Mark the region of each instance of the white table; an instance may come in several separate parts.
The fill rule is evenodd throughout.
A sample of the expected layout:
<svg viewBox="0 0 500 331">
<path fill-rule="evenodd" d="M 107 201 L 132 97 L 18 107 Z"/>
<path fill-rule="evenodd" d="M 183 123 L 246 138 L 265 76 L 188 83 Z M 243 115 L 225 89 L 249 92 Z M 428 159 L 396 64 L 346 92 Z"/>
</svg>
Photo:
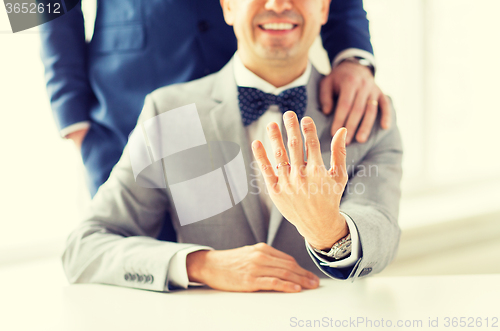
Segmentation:
<svg viewBox="0 0 500 331">
<path fill-rule="evenodd" d="M 45 265 L 38 263 L 29 277 L 36 283 L 38 274 L 59 274 L 52 277 L 47 276 L 35 286 L 25 284 L 7 292 L 7 297 L 2 295 L 2 302 L 26 302 L 27 306 L 7 307 L 22 309 L 12 314 L 17 317 L 18 323 L 7 325 L 4 318 L 0 323 L 0 330 L 96 330 L 146 330 L 150 331 L 163 330 L 309 330 L 314 328 L 306 327 L 307 320 L 324 325 L 314 329 L 347 329 L 340 327 L 335 327 L 335 323 L 349 323 L 349 320 L 364 321 L 357 324 L 357 329 L 373 330 L 378 329 L 463 330 L 500 330 L 500 320 L 495 328 L 491 328 L 492 318 L 500 319 L 500 275 L 483 275 L 391 278 L 375 277 L 353 283 L 323 280 L 319 289 L 293 294 L 267 292 L 251 293 L 226 293 L 205 288 L 184 290 L 168 293 L 162 293 L 102 285 L 84 284 L 67 286 L 51 282 L 45 287 L 43 281 L 60 279 L 60 269 L 57 265 L 58 261 L 47 261 Z M 474 328 L 469 327 L 461 328 L 445 327 L 445 317 L 450 317 L 450 326 L 454 317 L 464 317 L 467 325 L 474 318 Z M 26 267 L 0 272 L 0 277 L 17 275 L 30 270 Z M 429 319 L 438 319 L 439 327 L 428 328 Z M 396 327 L 399 320 L 403 323 L 415 323 L 413 327 Z M 0 278 L 2 293 L 8 285 L 4 278 Z M 477 317 L 482 319 L 482 327 L 477 327 Z M 10 314 L 6 322 L 14 323 Z M 372 320 L 372 326 L 366 323 L 366 319 Z M 415 327 L 422 320 L 422 327 Z M 486 329 L 486 317 L 490 326 Z"/>
</svg>

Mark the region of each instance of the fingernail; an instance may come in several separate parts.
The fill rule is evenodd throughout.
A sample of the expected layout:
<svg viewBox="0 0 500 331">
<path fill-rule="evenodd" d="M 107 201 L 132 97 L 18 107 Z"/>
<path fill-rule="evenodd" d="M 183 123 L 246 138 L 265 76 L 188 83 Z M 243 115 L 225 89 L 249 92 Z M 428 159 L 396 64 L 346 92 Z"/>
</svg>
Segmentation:
<svg viewBox="0 0 500 331">
<path fill-rule="evenodd" d="M 346 140 L 347 142 L 347 130 L 345 130 L 344 133 L 344 138 L 343 136 L 345 142 Z"/>
<path fill-rule="evenodd" d="M 312 123 L 312 119 L 309 117 L 304 117 L 302 121 L 304 124 L 308 124 Z"/>
<path fill-rule="evenodd" d="M 310 286 L 316 286 L 317 285 L 317 281 L 316 280 L 310 279 L 308 282 Z"/>
<path fill-rule="evenodd" d="M 301 290 L 301 286 L 296 284 L 295 286 L 294 284 L 294 290 L 299 291 Z"/>
<path fill-rule="evenodd" d="M 286 119 L 290 119 L 293 118 L 294 114 L 294 112 L 292 111 L 286 111 L 284 115 Z"/>
</svg>

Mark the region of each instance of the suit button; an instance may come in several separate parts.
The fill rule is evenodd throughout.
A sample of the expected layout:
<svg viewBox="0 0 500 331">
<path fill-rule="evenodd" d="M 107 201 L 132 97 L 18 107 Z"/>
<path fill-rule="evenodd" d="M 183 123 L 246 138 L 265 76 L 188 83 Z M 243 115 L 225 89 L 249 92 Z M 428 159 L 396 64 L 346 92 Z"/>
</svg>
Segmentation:
<svg viewBox="0 0 500 331">
<path fill-rule="evenodd" d="M 372 269 L 371 267 L 367 267 L 369 268 L 365 268 L 360 272 L 359 277 L 365 276 L 371 273 Z"/>
<path fill-rule="evenodd" d="M 203 20 L 198 22 L 198 27 L 199 31 L 203 33 L 207 31 L 208 31 L 209 27 L 209 25 L 207 21 Z"/>
<path fill-rule="evenodd" d="M 138 282 L 143 282 L 144 280 L 144 275 L 139 275 L 138 278 Z"/>
<path fill-rule="evenodd" d="M 133 281 L 137 280 L 136 279 L 136 275 L 135 274 L 131 274 L 130 276 L 130 280 Z"/>
<path fill-rule="evenodd" d="M 151 280 L 151 275 L 146 275 L 145 278 L 145 283 L 149 283 Z"/>
<path fill-rule="evenodd" d="M 130 277 L 130 276 L 128 273 L 124 275 L 124 279 L 127 281 L 129 281 Z"/>
</svg>

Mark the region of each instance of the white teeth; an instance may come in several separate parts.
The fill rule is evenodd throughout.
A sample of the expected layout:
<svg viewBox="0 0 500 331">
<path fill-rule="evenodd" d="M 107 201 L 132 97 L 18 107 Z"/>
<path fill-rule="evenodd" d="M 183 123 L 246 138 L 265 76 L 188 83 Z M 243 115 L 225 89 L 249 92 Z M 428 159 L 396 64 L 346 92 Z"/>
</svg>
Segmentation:
<svg viewBox="0 0 500 331">
<path fill-rule="evenodd" d="M 290 23 L 268 23 L 261 26 L 266 30 L 289 30 L 293 29 L 294 25 Z"/>
</svg>

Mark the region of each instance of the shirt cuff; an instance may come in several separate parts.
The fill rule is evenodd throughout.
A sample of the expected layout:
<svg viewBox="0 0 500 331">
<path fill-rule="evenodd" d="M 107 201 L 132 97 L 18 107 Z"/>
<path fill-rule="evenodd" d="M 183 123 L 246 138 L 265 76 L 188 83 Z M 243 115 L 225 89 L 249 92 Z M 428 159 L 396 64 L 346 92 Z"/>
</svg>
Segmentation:
<svg viewBox="0 0 500 331">
<path fill-rule="evenodd" d="M 187 255 L 193 252 L 203 250 L 213 250 L 213 248 L 206 246 L 196 246 L 192 247 L 189 247 L 178 251 L 170 260 L 165 287 L 167 291 L 169 286 L 179 287 L 187 289 L 189 285 L 196 286 L 202 286 L 206 284 L 204 284 L 193 282 L 189 282 L 186 265 L 186 261 Z"/>
<path fill-rule="evenodd" d="M 344 60 L 351 57 L 360 57 L 370 62 L 374 69 L 374 73 L 376 70 L 376 62 L 375 58 L 373 54 L 364 50 L 355 48 L 348 48 L 350 49 L 346 49 L 338 54 L 334 59 L 332 63 L 332 68 L 336 67 L 338 65 Z"/>
<path fill-rule="evenodd" d="M 91 121 L 81 121 L 83 122 L 78 122 L 68 126 L 60 130 L 60 136 L 64 138 L 71 133 L 81 130 L 90 128 L 91 123 L 89 122 Z"/>
<path fill-rule="evenodd" d="M 345 268 L 353 266 L 357 261 L 360 257 L 361 253 L 361 247 L 359 239 L 359 235 L 356 227 L 352 219 L 346 213 L 340 212 L 346 220 L 351 236 L 351 254 L 347 257 L 341 260 L 331 262 L 327 260 L 317 253 L 314 250 L 306 240 L 306 246 L 309 251 L 314 257 L 320 261 L 320 265 L 337 268 Z"/>
</svg>

